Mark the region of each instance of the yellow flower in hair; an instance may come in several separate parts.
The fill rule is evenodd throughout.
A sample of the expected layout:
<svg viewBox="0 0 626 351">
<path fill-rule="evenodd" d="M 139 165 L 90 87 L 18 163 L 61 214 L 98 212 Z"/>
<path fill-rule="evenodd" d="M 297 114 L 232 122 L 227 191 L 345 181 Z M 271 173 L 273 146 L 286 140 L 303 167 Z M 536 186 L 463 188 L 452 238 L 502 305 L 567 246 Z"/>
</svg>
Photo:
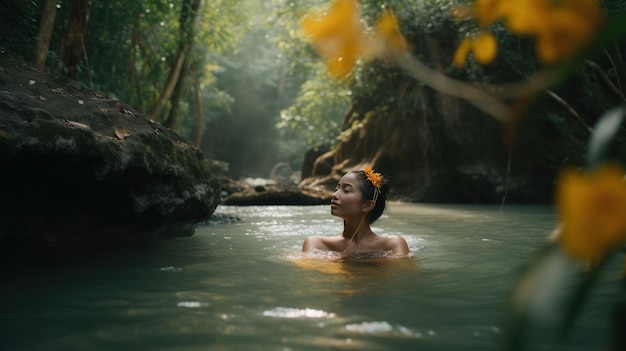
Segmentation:
<svg viewBox="0 0 626 351">
<path fill-rule="evenodd" d="M 376 189 L 380 191 L 381 187 L 381 183 L 382 177 L 380 173 L 377 173 L 373 171 L 372 167 L 368 167 L 365 169 L 365 173 L 367 178 L 372 184 Z"/>
</svg>

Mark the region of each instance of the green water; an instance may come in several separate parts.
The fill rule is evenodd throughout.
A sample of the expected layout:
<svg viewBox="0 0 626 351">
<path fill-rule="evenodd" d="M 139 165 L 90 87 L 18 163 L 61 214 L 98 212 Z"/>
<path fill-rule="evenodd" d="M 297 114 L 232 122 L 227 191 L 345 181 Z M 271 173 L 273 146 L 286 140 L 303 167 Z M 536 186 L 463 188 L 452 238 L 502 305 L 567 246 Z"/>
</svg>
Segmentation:
<svg viewBox="0 0 626 351">
<path fill-rule="evenodd" d="M 548 206 L 506 206 L 502 212 L 498 206 L 423 205 L 394 203 L 373 228 L 378 233 L 400 234 L 405 237 L 413 254 L 411 259 L 383 263 L 341 263 L 303 257 L 300 251 L 303 239 L 309 235 L 335 234 L 341 230 L 341 221 L 329 215 L 329 206 L 220 207 L 217 212 L 240 216 L 241 222 L 199 227 L 194 236 L 164 241 L 139 249 L 122 249 L 103 255 L 81 255 L 25 267 L 5 267 L 2 273 L 0 328 L 0 350 L 346 350 L 499 350 L 504 328 L 504 308 L 520 268 L 537 252 L 556 223 L 554 211 Z M 566 350 L 601 350 L 606 340 L 608 298 L 614 283 L 608 276 L 578 324 Z M 534 349 L 549 349 L 550 344 L 538 342 Z"/>
</svg>

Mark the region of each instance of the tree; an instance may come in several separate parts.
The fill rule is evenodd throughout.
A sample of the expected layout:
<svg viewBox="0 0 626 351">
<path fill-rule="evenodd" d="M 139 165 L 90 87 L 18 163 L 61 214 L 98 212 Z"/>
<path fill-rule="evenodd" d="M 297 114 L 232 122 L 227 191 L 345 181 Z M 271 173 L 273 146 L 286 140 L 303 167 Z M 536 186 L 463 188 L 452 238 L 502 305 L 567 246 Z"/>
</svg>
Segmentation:
<svg viewBox="0 0 626 351">
<path fill-rule="evenodd" d="M 72 79 L 77 79 L 78 75 L 77 66 L 81 61 L 85 61 L 86 55 L 84 40 L 84 36 L 88 20 L 89 12 L 89 5 L 87 0 L 68 0 L 68 14 L 66 27 L 61 46 L 61 52 L 60 56 L 66 70 L 65 74 Z"/>
<path fill-rule="evenodd" d="M 198 148 L 200 148 L 202 143 L 203 129 L 203 116 L 204 112 L 203 105 L 202 96 L 199 84 L 197 78 L 194 78 L 193 83 L 196 101 L 196 130 L 194 138 L 194 145 Z"/>
<path fill-rule="evenodd" d="M 43 70 L 45 65 L 56 15 L 57 0 L 45 0 L 37 37 L 37 41 L 33 58 L 33 64 L 37 69 Z"/>
<path fill-rule="evenodd" d="M 513 97 L 505 97 L 495 93 L 510 82 L 529 81 L 545 68 L 537 57 L 534 38 L 513 36 L 506 31 L 503 22 L 496 22 L 490 28 L 498 38 L 499 50 L 495 60 L 486 66 L 480 65 L 473 56 L 464 68 L 453 67 L 452 62 L 457 45 L 468 35 L 478 33 L 483 29 L 475 23 L 453 18 L 449 14 L 459 4 L 455 1 L 418 2 L 407 0 L 398 0 L 393 3 L 401 32 L 411 44 L 410 52 L 425 68 L 419 70 L 462 81 L 465 87 L 471 81 L 475 92 L 478 86 L 483 94 L 497 96 L 499 102 L 517 112 L 515 122 L 504 126 L 468 101 L 476 103 L 477 99 L 458 99 L 455 91 L 434 89 L 422 79 L 414 79 L 414 71 L 407 70 L 405 66 L 395 66 L 399 60 L 356 61 L 356 68 L 346 82 L 352 92 L 352 105 L 344 119 L 347 123 L 333 151 L 317 160 L 326 170 L 308 184 L 316 184 L 355 168 L 369 164 L 381 169 L 392 178 L 397 190 L 413 199 L 427 201 L 495 202 L 506 198 L 512 202 L 548 202 L 552 199 L 554 175 L 563 163 L 580 164 L 583 146 L 589 132 L 587 126 L 592 125 L 608 105 L 623 101 L 618 83 L 624 80 L 621 65 L 623 54 L 622 43 L 612 43 L 593 58 L 601 70 L 594 63 L 579 66 L 567 81 L 556 82 L 543 94 L 519 94 Z M 378 0 L 359 1 L 363 14 L 361 23 L 368 22 L 373 26 L 382 9 Z M 604 1 L 615 4 L 620 1 Z"/>
<path fill-rule="evenodd" d="M 194 30 L 200 18 L 201 9 L 203 4 L 203 0 L 185 0 L 182 7 L 179 24 L 180 26 L 180 42 L 176 57 L 173 62 L 170 72 L 162 89 L 159 99 L 150 113 L 149 117 L 154 120 L 160 120 L 165 110 L 167 102 L 170 101 L 171 105 L 170 115 L 163 125 L 172 129 L 176 124 L 179 114 L 178 105 L 183 94 L 188 67 L 188 56 L 192 47 L 194 36 Z"/>
</svg>

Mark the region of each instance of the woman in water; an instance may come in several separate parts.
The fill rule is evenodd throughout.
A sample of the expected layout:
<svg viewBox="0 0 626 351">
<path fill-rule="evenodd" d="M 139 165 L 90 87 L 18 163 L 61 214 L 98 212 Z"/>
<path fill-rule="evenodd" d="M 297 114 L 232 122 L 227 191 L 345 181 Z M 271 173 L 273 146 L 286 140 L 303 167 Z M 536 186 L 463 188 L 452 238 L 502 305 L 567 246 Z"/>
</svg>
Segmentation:
<svg viewBox="0 0 626 351">
<path fill-rule="evenodd" d="M 408 245 L 402 237 L 397 235 L 376 235 L 369 226 L 381 216 L 386 205 L 386 198 L 389 188 L 387 183 L 382 178 L 381 173 L 376 173 L 369 167 L 362 171 L 351 171 L 343 176 L 337 186 L 331 201 L 331 214 L 344 219 L 344 228 L 341 234 L 333 236 L 311 236 L 305 239 L 302 252 L 313 252 L 317 250 L 322 250 L 347 254 L 380 254 L 390 257 L 407 257 L 409 253 Z"/>
</svg>

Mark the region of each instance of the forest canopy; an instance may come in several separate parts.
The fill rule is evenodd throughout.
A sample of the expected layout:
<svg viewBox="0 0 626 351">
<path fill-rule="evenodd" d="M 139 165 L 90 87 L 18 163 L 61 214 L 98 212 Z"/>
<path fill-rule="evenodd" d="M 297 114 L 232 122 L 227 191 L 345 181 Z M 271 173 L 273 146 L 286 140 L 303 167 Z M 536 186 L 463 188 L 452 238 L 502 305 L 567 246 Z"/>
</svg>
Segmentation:
<svg viewBox="0 0 626 351">
<path fill-rule="evenodd" d="M 7 0 L 1 16 L 0 30 L 3 34 L 2 53 L 36 63 L 36 50 L 44 53 L 42 69 L 67 75 L 105 94 L 122 99 L 153 119 L 176 131 L 201 148 L 207 157 L 224 162 L 229 175 L 235 178 L 245 176 L 267 177 L 275 164 L 286 161 L 296 172 L 301 166 L 303 156 L 307 149 L 320 145 L 333 146 L 349 126 L 344 118 L 354 101 L 366 101 L 377 104 L 379 108 L 414 109 L 425 96 L 400 96 L 397 84 L 406 74 L 384 61 L 359 61 L 351 77 L 343 81 L 333 80 L 326 71 L 325 64 L 302 34 L 299 21 L 309 10 L 328 6 L 329 0 L 285 1 L 186 0 L 178 1 L 154 0 L 127 1 L 47 0 Z M 387 1 L 363 0 L 360 4 L 365 25 L 370 25 L 387 9 L 393 9 L 415 55 L 431 67 L 460 80 L 490 83 L 515 81 L 529 76 L 543 67 L 533 49 L 533 39 L 513 36 L 498 22 L 490 30 L 500 43 L 496 59 L 490 65 L 482 65 L 470 54 L 462 67 L 455 67 L 453 60 L 455 49 L 464 39 L 482 29 L 478 23 L 453 17 L 454 10 L 469 2 L 450 0 Z M 602 62 L 577 76 L 582 84 L 593 84 L 600 76 L 613 83 L 604 89 L 617 90 L 604 95 L 573 95 L 566 91 L 552 91 L 563 108 L 579 115 L 596 114 L 623 98 L 624 69 L 617 43 L 606 48 L 605 66 Z M 52 19 L 48 47 L 40 48 L 43 26 Z M 624 1 L 609 0 L 601 2 L 612 14 L 623 8 Z M 425 42 L 421 36 L 424 31 L 441 40 Z M 563 116 L 551 114 L 550 118 L 558 120 Z M 596 67 L 602 74 L 589 74 Z"/>
</svg>

